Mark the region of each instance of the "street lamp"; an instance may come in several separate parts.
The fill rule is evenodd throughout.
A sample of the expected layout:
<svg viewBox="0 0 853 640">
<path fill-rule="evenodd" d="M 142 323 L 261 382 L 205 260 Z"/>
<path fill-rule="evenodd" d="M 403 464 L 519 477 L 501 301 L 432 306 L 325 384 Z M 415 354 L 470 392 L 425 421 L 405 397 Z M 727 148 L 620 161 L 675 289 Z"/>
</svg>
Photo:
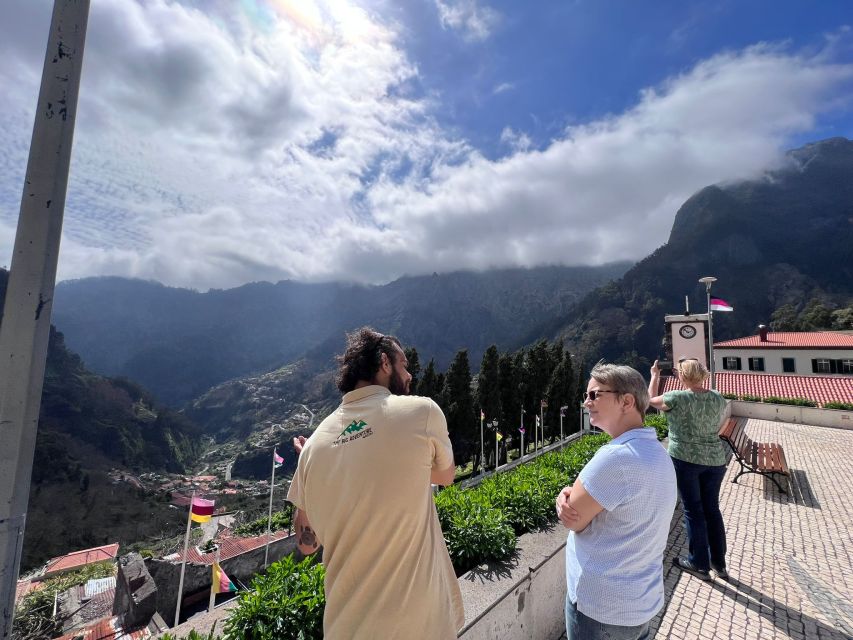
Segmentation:
<svg viewBox="0 0 853 640">
<path fill-rule="evenodd" d="M 564 434 L 563 429 L 563 419 L 569 407 L 567 406 L 561 406 L 559 414 L 560 420 L 560 447 L 562 451 L 563 445 Z"/>
<path fill-rule="evenodd" d="M 716 390 L 715 375 L 714 357 L 713 348 L 713 330 L 712 325 L 713 319 L 710 304 L 710 292 L 712 284 L 717 281 L 717 277 L 707 276 L 699 279 L 699 282 L 704 284 L 706 288 L 707 314 L 708 320 L 708 331 L 709 361 L 710 385 L 712 390 Z"/>
</svg>

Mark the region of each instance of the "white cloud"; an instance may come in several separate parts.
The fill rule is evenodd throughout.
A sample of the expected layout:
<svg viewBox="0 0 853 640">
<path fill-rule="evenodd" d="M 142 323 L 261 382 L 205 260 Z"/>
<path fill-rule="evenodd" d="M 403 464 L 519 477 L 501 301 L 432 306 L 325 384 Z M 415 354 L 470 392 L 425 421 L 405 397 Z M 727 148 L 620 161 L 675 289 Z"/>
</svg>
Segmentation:
<svg viewBox="0 0 853 640">
<path fill-rule="evenodd" d="M 499 13 L 490 7 L 478 4 L 478 0 L 435 0 L 441 23 L 444 28 L 460 31 L 465 39 L 471 41 L 484 41 L 490 36 L 500 19 Z"/>
<path fill-rule="evenodd" d="M 636 105 L 621 114 L 568 128 L 549 144 L 534 150 L 524 134 L 507 127 L 500 138 L 514 150 L 511 156 L 493 162 L 441 129 L 429 115 L 440 106 L 398 88 L 418 77 L 394 29 L 352 3 L 319 0 L 277 1 L 250 15 L 223 1 L 210 13 L 170 0 L 102 0 L 92 5 L 60 263 L 60 278 L 113 274 L 157 279 L 169 284 L 200 288 L 233 286 L 250 280 L 275 279 L 388 281 L 400 275 L 468 268 L 556 263 L 581 264 L 640 258 L 665 241 L 676 209 L 694 191 L 713 182 L 755 176 L 777 163 L 792 136 L 811 132 L 826 108 L 849 108 L 853 65 L 834 64 L 826 51 L 805 55 L 765 45 L 715 56 L 639 95 Z M 46 0 L 9 0 L 15 21 L 0 22 L 0 84 L 6 93 L 0 128 L 0 264 L 7 264 L 19 201 L 51 3 Z"/>
</svg>

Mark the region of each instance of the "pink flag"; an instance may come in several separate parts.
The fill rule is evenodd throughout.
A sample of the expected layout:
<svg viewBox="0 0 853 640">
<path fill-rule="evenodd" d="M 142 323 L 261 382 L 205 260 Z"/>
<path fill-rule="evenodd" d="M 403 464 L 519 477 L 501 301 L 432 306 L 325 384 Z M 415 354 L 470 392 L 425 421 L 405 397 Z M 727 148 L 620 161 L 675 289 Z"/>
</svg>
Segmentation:
<svg viewBox="0 0 853 640">
<path fill-rule="evenodd" d="M 710 310 L 715 311 L 732 312 L 733 308 L 730 304 L 725 301 L 721 299 L 715 298 L 710 299 Z"/>
<path fill-rule="evenodd" d="M 282 457 L 276 452 L 278 451 L 274 449 L 274 463 L 276 467 L 278 467 L 282 465 L 284 461 L 283 457 Z"/>
</svg>

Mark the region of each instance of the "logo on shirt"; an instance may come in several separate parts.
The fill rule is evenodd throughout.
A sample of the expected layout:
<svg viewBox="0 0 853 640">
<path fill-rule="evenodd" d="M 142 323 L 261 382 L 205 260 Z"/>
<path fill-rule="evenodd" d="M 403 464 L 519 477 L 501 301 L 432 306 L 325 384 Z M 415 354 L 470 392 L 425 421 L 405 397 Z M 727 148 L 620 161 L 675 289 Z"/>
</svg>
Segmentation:
<svg viewBox="0 0 853 640">
<path fill-rule="evenodd" d="M 350 442 L 361 438 L 368 437 L 373 434 L 372 430 L 364 420 L 353 420 L 339 435 L 332 443 L 333 447 Z"/>
</svg>

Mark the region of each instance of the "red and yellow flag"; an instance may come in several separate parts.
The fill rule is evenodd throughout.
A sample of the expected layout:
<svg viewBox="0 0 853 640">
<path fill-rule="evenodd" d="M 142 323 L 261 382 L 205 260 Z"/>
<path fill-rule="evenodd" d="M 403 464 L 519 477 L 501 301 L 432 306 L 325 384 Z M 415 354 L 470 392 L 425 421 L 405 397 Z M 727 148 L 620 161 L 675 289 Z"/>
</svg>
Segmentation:
<svg viewBox="0 0 853 640">
<path fill-rule="evenodd" d="M 196 497 L 192 498 L 191 511 L 191 519 L 193 522 L 202 523 L 209 521 L 213 515 L 214 509 L 214 501 Z"/>
</svg>

